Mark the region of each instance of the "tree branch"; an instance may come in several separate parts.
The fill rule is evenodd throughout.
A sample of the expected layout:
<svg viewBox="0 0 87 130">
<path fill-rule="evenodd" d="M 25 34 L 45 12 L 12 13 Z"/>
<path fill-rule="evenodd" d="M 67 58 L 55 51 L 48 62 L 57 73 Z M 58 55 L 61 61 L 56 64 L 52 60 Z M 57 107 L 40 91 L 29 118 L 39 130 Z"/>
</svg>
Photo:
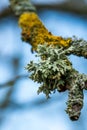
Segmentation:
<svg viewBox="0 0 87 130">
<path fill-rule="evenodd" d="M 82 56 L 86 58 L 87 58 L 87 42 L 81 39 L 82 40 L 79 40 L 71 38 L 64 38 L 60 36 L 55 36 L 50 33 L 39 19 L 33 8 L 33 7 L 29 2 L 28 0 L 22 1 L 24 0 L 19 1 L 15 0 L 10 0 L 12 9 L 16 15 L 20 16 L 19 21 L 19 25 L 22 29 L 22 40 L 23 40 L 29 43 L 32 47 L 34 51 L 36 51 L 40 59 L 38 63 L 34 63 L 32 60 L 27 66 L 26 69 L 30 72 L 31 72 L 30 78 L 36 82 L 40 83 L 41 85 L 38 90 L 38 93 L 42 92 L 46 94 L 47 98 L 49 98 L 49 94 L 50 94 L 56 90 L 60 92 L 67 90 L 69 91 L 69 98 L 67 104 L 67 113 L 68 113 L 71 120 L 78 120 L 79 116 L 80 116 L 81 110 L 83 106 L 83 89 L 87 89 L 87 75 L 81 74 L 72 67 L 72 63 L 69 60 L 67 56 L 67 55 L 74 54 L 78 56 Z M 70 3 L 66 3 L 66 7 L 68 4 L 70 8 L 71 7 Z M 81 8 L 83 11 L 84 4 L 82 5 L 81 3 Z M 62 6 L 65 6 L 65 2 L 64 5 Z M 77 9 L 79 8 L 74 8 Z"/>
<path fill-rule="evenodd" d="M 9 87 L 11 86 L 12 87 L 17 81 L 28 77 L 28 75 L 19 75 L 17 76 L 13 79 L 3 84 L 0 84 L 0 88 Z"/>
<path fill-rule="evenodd" d="M 43 4 L 39 3 L 38 4 L 33 2 L 33 4 L 36 8 L 38 12 L 39 11 L 43 9 L 45 10 L 46 9 L 51 9 L 59 11 L 69 12 L 74 13 L 78 15 L 86 15 L 87 13 L 87 5 L 84 1 L 80 0 L 82 1 L 74 0 L 73 1 L 69 0 L 71 1 L 61 2 L 63 3 L 49 4 L 51 3 L 47 4 Z M 13 13 L 13 12 L 11 8 L 7 7 L 5 9 L 0 12 L 0 18 L 6 17 L 6 16 L 14 14 Z"/>
</svg>

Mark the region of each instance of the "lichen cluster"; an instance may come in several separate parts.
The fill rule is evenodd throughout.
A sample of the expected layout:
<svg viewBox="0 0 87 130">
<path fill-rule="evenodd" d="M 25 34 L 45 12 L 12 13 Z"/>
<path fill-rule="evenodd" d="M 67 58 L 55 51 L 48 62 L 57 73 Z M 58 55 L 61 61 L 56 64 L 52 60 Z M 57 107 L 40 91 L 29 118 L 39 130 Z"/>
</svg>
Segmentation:
<svg viewBox="0 0 87 130">
<path fill-rule="evenodd" d="M 70 91 L 69 92 L 67 104 L 67 107 L 66 112 L 68 113 L 71 120 L 78 120 L 79 116 L 80 116 L 81 110 L 83 106 L 83 89 L 87 89 L 87 76 L 83 74 L 78 74 L 80 73 L 73 68 L 71 63 L 67 57 L 66 53 L 67 49 L 62 47 L 56 46 L 53 47 L 52 45 L 49 46 L 46 44 L 42 45 L 39 45 L 37 49 L 37 53 L 40 58 L 40 60 L 36 63 L 35 64 L 32 60 L 27 66 L 26 69 L 31 73 L 30 78 L 36 82 L 40 83 L 41 85 L 38 90 L 38 93 L 42 92 L 45 93 L 47 98 L 49 98 L 49 95 L 53 92 L 57 91 L 59 92 L 63 92 L 66 90 Z"/>
<path fill-rule="evenodd" d="M 33 61 L 28 64 L 26 68 L 27 70 L 32 72 L 30 78 L 39 83 L 42 83 L 40 89 L 39 87 L 38 93 L 41 92 L 45 93 L 47 97 L 48 98 L 52 91 L 56 91 L 54 90 L 56 89 L 61 92 L 61 91 L 65 91 L 66 90 L 65 85 L 65 81 L 64 81 L 66 78 L 68 73 L 71 69 L 71 64 L 67 58 L 62 52 L 61 54 L 62 48 L 58 49 L 59 48 L 53 48 L 53 46 L 49 46 L 49 47 L 46 45 L 41 46 L 40 44 L 37 50 L 37 52 L 41 58 L 41 60 L 37 63 L 34 64 Z"/>
<path fill-rule="evenodd" d="M 22 14 L 19 19 L 19 25 L 22 29 L 22 40 L 23 40 L 31 44 L 34 51 L 35 50 L 36 50 L 38 45 L 40 44 L 44 44 L 45 42 L 49 45 L 52 44 L 56 45 L 57 43 L 57 45 L 66 47 L 70 45 L 71 44 L 71 40 L 70 38 L 66 39 L 63 38 L 59 36 L 53 36 L 45 27 L 42 22 L 41 22 L 36 14 L 37 13 L 32 13 L 26 12 Z"/>
</svg>

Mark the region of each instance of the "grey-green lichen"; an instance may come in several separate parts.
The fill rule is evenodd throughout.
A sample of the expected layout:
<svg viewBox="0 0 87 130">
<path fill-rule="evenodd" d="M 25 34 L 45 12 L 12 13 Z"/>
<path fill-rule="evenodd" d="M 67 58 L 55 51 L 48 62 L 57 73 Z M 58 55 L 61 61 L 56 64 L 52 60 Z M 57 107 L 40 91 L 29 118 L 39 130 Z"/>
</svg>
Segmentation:
<svg viewBox="0 0 87 130">
<path fill-rule="evenodd" d="M 30 0 L 9 0 L 10 2 L 10 6 L 14 12 L 16 14 L 14 15 L 20 16 L 22 13 L 27 12 L 35 12 L 36 10 L 34 6 L 32 4 Z"/>
<path fill-rule="evenodd" d="M 52 92 L 50 91 L 55 91 L 56 88 L 59 91 L 65 91 L 61 88 L 64 88 L 65 84 L 64 78 L 65 80 L 67 73 L 71 70 L 71 66 L 72 67 L 70 62 L 67 58 L 63 53 L 61 53 L 63 49 L 63 48 L 58 49 L 58 47 L 54 49 L 54 47 L 52 46 L 47 47 L 46 43 L 45 45 L 39 45 L 37 51 L 37 52 L 41 58 L 39 62 L 37 63 L 33 63 L 33 61 L 29 62 L 31 63 L 27 65 L 26 69 L 28 69 L 28 71 L 31 71 L 31 75 L 30 78 L 39 83 L 42 83 L 40 88 L 39 88 L 38 92 L 39 94 L 42 90 L 44 94 L 45 93 L 48 98 L 50 96 L 48 95 Z"/>
<path fill-rule="evenodd" d="M 57 90 L 58 92 L 62 92 L 66 90 L 70 91 L 69 92 L 67 104 L 67 107 L 66 112 L 68 113 L 71 120 L 78 120 L 79 116 L 80 116 L 81 110 L 83 106 L 83 89 L 87 89 L 87 76 L 83 74 L 79 74 L 79 72 L 75 70 L 72 66 L 72 64 L 69 60 L 67 56 L 70 54 L 66 52 L 69 50 L 73 50 L 71 47 L 73 48 L 74 44 L 73 43 L 70 47 L 66 48 L 51 45 L 49 46 L 46 44 L 42 45 L 39 45 L 37 49 L 37 56 L 41 57 L 40 58 L 38 62 L 36 63 L 35 64 L 32 60 L 26 67 L 26 69 L 31 73 L 30 78 L 36 82 L 40 83 L 41 85 L 38 90 L 38 93 L 42 92 L 45 93 L 47 98 L 49 98 L 49 95 Z"/>
<path fill-rule="evenodd" d="M 68 55 L 72 54 L 76 55 L 80 57 L 81 56 L 85 58 L 87 58 L 87 41 L 85 41 L 85 40 L 80 38 L 79 40 L 78 38 L 74 36 L 72 39 L 72 44 L 68 49 L 67 51 L 66 49 L 66 53 L 67 55 L 70 54 Z"/>
</svg>

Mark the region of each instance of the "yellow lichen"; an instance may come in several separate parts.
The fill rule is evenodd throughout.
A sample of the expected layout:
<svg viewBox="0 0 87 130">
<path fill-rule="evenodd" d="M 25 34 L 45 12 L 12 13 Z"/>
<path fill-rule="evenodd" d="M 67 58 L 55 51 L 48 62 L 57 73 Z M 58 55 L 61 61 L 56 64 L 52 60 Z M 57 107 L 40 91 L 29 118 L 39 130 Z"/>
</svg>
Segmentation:
<svg viewBox="0 0 87 130">
<path fill-rule="evenodd" d="M 66 39 L 63 39 L 63 38 L 59 36 L 55 36 L 53 35 L 49 32 L 48 31 L 39 19 L 37 15 L 34 13 L 32 13 L 26 12 L 22 14 L 19 19 L 19 25 L 22 29 L 22 39 L 27 42 L 29 42 L 32 46 L 34 50 L 36 50 L 38 45 L 38 44 L 42 44 L 47 43 L 49 46 L 50 44 L 57 45 L 67 47 L 70 45 L 71 41 L 71 40 L 70 38 Z"/>
</svg>

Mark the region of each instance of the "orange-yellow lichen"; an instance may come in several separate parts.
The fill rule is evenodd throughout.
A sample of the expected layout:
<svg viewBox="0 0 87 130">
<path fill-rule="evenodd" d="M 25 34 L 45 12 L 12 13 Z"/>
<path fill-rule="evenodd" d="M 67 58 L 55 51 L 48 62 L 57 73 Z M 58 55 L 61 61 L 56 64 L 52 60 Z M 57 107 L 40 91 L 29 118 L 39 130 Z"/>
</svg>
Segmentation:
<svg viewBox="0 0 87 130">
<path fill-rule="evenodd" d="M 32 13 L 26 12 L 22 14 L 19 19 L 19 25 L 22 29 L 22 39 L 27 42 L 29 42 L 32 46 L 34 50 L 36 50 L 38 45 L 38 44 L 42 44 L 47 43 L 49 46 L 50 44 L 57 45 L 67 47 L 70 45 L 71 41 L 71 39 L 63 39 L 63 38 L 59 36 L 55 36 L 53 35 L 49 32 L 48 31 L 39 19 L 37 15 L 34 13 Z"/>
</svg>

